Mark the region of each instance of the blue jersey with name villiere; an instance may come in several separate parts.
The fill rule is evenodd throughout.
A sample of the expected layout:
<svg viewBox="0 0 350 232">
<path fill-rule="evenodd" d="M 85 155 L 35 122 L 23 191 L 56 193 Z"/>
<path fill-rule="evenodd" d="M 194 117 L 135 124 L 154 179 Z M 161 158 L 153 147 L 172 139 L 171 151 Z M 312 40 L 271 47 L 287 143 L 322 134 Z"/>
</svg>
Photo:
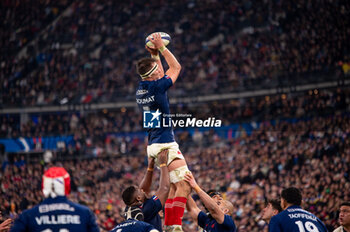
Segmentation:
<svg viewBox="0 0 350 232">
<path fill-rule="evenodd" d="M 170 115 L 169 100 L 168 101 L 167 90 L 174 84 L 169 76 L 165 75 L 165 76 L 157 80 L 153 81 L 140 81 L 138 88 L 136 92 L 136 101 L 144 116 L 144 111 L 158 111 L 166 115 L 168 119 Z M 167 127 L 162 127 L 162 123 L 160 127 L 161 128 L 150 128 L 147 130 L 148 134 L 148 141 L 149 145 L 155 143 L 167 143 L 175 141 L 174 136 L 173 128 L 171 126 Z M 161 123 L 162 121 L 162 114 L 160 117 Z"/>
<path fill-rule="evenodd" d="M 119 224 L 109 232 L 154 232 L 159 230 L 155 230 L 153 226 L 147 223 L 142 221 L 138 221 L 134 219 L 129 219 Z"/>
<path fill-rule="evenodd" d="M 290 206 L 285 210 L 278 214 L 272 217 L 269 224 L 269 232 L 326 232 L 327 229 L 323 222 L 313 214 L 303 209 L 299 206 Z"/>
<path fill-rule="evenodd" d="M 148 199 L 141 205 L 141 209 L 144 215 L 144 221 L 152 225 L 156 229 L 160 231 L 162 231 L 162 226 L 161 219 L 159 213 L 162 209 L 162 205 L 160 199 L 155 195 L 151 197 L 153 198 Z"/>
<path fill-rule="evenodd" d="M 204 231 L 209 232 L 234 232 L 236 231 L 236 227 L 233 220 L 229 215 L 225 215 L 224 220 L 225 221 L 221 224 L 217 223 L 215 219 L 201 211 L 198 215 L 198 225 L 204 229 Z"/>
<path fill-rule="evenodd" d="M 97 227 L 95 216 L 89 208 L 70 201 L 64 196 L 59 196 L 55 198 L 47 198 L 41 203 L 28 210 L 23 211 L 15 221 L 13 226 L 10 231 L 13 232 L 71 232 L 75 231 L 84 232 L 100 232 L 98 225 Z"/>
</svg>

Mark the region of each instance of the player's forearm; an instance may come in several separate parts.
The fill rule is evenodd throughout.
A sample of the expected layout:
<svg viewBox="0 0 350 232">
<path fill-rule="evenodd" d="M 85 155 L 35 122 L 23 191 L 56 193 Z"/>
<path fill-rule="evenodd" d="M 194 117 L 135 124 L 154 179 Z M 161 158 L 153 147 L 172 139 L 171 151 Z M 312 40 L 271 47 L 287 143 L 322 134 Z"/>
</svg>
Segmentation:
<svg viewBox="0 0 350 232">
<path fill-rule="evenodd" d="M 166 72 L 166 76 L 167 74 L 172 80 L 173 84 L 176 82 L 181 70 L 181 66 L 180 64 L 172 53 L 167 49 L 166 48 L 163 52 L 162 50 L 162 55 L 163 55 L 166 61 L 169 66 L 169 68 Z"/>
<path fill-rule="evenodd" d="M 164 166 L 160 168 L 161 172 L 160 179 L 159 188 L 157 192 L 159 193 L 158 196 L 159 197 L 162 204 L 163 206 L 165 203 L 166 199 L 167 199 L 170 188 L 170 181 L 169 174 L 167 166 Z"/>
<path fill-rule="evenodd" d="M 148 168 L 146 173 L 144 177 L 141 182 L 139 187 L 146 193 L 149 193 L 150 191 L 150 190 L 152 183 L 153 172 L 153 168 Z"/>
<path fill-rule="evenodd" d="M 187 201 L 186 204 L 186 208 L 190 216 L 193 220 L 193 221 L 197 222 L 197 218 L 200 211 L 200 210 L 191 196 L 189 196 Z"/>
<path fill-rule="evenodd" d="M 165 49 L 161 54 L 162 54 L 166 61 L 169 66 L 169 70 L 171 68 L 181 70 L 181 66 L 179 62 L 178 62 L 176 58 L 169 49 Z"/>
</svg>

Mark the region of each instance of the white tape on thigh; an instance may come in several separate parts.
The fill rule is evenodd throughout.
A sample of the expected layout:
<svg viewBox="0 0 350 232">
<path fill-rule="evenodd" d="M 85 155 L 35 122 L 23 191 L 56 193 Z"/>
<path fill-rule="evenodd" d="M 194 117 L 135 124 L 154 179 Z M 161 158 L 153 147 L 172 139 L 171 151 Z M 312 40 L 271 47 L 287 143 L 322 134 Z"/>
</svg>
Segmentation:
<svg viewBox="0 0 350 232">
<path fill-rule="evenodd" d="M 169 171 L 170 183 L 176 183 L 181 181 L 184 180 L 184 176 L 185 174 L 190 172 L 187 166 L 188 165 L 184 166 L 183 166 L 176 169 L 170 172 Z"/>
</svg>

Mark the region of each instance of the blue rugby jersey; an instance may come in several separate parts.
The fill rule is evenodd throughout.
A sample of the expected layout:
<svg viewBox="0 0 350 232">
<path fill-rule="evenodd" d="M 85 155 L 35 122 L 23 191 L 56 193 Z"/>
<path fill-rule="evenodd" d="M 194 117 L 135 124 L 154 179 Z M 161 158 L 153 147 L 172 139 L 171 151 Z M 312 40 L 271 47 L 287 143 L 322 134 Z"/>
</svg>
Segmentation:
<svg viewBox="0 0 350 232">
<path fill-rule="evenodd" d="M 82 232 L 98 232 L 100 231 L 96 223 L 95 216 L 89 208 L 70 201 L 64 196 L 59 196 L 55 198 L 47 198 L 41 203 L 35 206 L 31 209 L 25 210 L 15 221 L 10 231 L 13 232 L 71 232 L 77 231 Z"/>
<path fill-rule="evenodd" d="M 269 232 L 326 232 L 327 229 L 321 220 L 311 213 L 303 209 L 299 206 L 290 206 L 285 210 L 278 214 L 272 217 L 269 224 Z"/>
<path fill-rule="evenodd" d="M 155 228 L 160 231 L 162 231 L 162 228 L 161 219 L 158 212 L 162 210 L 162 206 L 161 202 L 157 196 L 155 195 L 151 198 L 146 200 L 142 206 L 141 207 L 142 211 L 144 215 L 144 221 L 150 224 Z"/>
<path fill-rule="evenodd" d="M 216 220 L 211 217 L 208 216 L 208 215 L 201 211 L 198 215 L 198 225 L 204 229 L 204 231 L 209 232 L 234 232 L 236 231 L 236 227 L 234 222 L 232 218 L 229 215 L 225 215 L 224 222 L 221 224 L 217 223 Z"/>
<path fill-rule="evenodd" d="M 138 221 L 134 219 L 129 219 L 119 224 L 109 232 L 113 232 L 151 232 L 155 232 L 159 230 L 153 229 L 155 228 L 151 225 L 142 221 Z"/>
<path fill-rule="evenodd" d="M 169 100 L 167 95 L 167 91 L 173 84 L 171 78 L 166 75 L 158 80 L 152 81 L 140 81 L 138 88 L 136 92 L 136 101 L 138 105 L 141 110 L 143 115 L 145 111 L 155 111 L 159 110 L 163 114 L 165 114 L 169 120 L 170 111 L 169 106 Z M 173 129 L 170 123 L 170 127 L 163 127 L 161 122 L 161 128 L 150 128 L 147 130 L 148 134 L 148 144 L 150 145 L 154 143 L 167 143 L 175 141 Z M 160 117 L 162 123 L 162 114 Z"/>
</svg>

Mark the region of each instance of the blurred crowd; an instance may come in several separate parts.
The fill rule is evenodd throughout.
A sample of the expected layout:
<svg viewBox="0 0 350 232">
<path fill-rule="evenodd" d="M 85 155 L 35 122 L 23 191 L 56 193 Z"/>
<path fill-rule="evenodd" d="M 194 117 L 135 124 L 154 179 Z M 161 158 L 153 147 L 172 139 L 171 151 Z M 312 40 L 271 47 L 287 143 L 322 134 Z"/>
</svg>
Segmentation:
<svg viewBox="0 0 350 232">
<path fill-rule="evenodd" d="M 311 120 L 292 123 L 283 121 L 273 124 L 266 122 L 249 136 L 243 132 L 238 138 L 224 139 L 212 134 L 204 134 L 202 139 L 197 139 L 195 135 L 185 138 L 193 144 L 185 153 L 186 159 L 190 169 L 194 174 L 200 186 L 204 189 L 214 189 L 220 192 L 235 205 L 234 219 L 239 231 L 259 231 L 266 230 L 266 224 L 260 220 L 260 215 L 266 199 L 278 197 L 281 189 L 285 187 L 296 186 L 302 189 L 304 198 L 303 207 L 314 213 L 324 221 L 329 229 L 336 228 L 339 205 L 342 201 L 349 201 L 350 193 L 350 138 L 350 115 L 336 116 L 316 117 Z M 93 159 L 62 161 L 46 165 L 42 162 L 28 163 L 22 159 L 17 159 L 13 162 L 3 164 L 0 175 L 1 188 L 0 209 L 4 215 L 14 217 L 23 210 L 41 201 L 41 176 L 44 169 L 51 165 L 63 165 L 72 176 L 72 192 L 70 196 L 74 201 L 87 205 L 95 212 L 99 224 L 104 231 L 111 229 L 115 224 L 123 220 L 121 215 L 124 205 L 121 199 L 121 193 L 128 184 L 139 184 L 146 169 L 145 148 L 143 152 L 119 156 L 102 157 Z M 195 231 L 195 226 L 186 215 L 184 221 L 185 231 Z M 157 189 L 159 176 L 159 172 L 155 171 L 153 190 Z M 208 147 L 204 147 L 200 145 L 201 140 L 206 140 Z M 179 140 L 180 148 L 183 140 Z"/>
<path fill-rule="evenodd" d="M 1 33 L 0 34 L 0 50 L 1 48 L 0 58 L 1 68 L 12 68 L 11 66 L 15 64 L 15 58 L 18 52 L 39 35 L 40 31 L 42 30 L 60 15 L 66 7 L 68 7 L 71 1 L 64 0 L 59 2 L 50 0 L 5 0 L 0 2 L 0 18 L 2 23 L 0 26 Z M 11 75 L 11 70 L 3 70 L 4 74 Z"/>
<path fill-rule="evenodd" d="M 144 139 L 121 136 L 122 133 L 133 132 L 143 132 L 142 123 L 142 115 L 137 108 L 122 108 L 114 111 L 104 110 L 95 112 L 50 113 L 37 114 L 29 115 L 26 121 L 18 115 L 0 115 L 0 138 L 16 138 L 21 137 L 34 138 L 38 139 L 49 136 L 64 135 L 74 135 L 75 147 L 67 147 L 64 152 L 69 154 L 73 152 L 97 154 L 123 154 L 143 149 Z M 344 88 L 313 90 L 297 93 L 275 95 L 251 98 L 213 102 L 186 104 L 188 105 L 176 104 L 171 106 L 171 114 L 189 114 L 196 118 L 205 120 L 209 117 L 213 117 L 222 120 L 223 126 L 247 122 L 258 122 L 283 119 L 308 118 L 319 116 L 333 115 L 337 113 L 349 112 L 350 98 L 350 88 L 344 86 Z M 192 145 L 184 140 L 185 145 Z M 133 143 L 135 146 L 128 145 Z M 147 137 L 143 134 L 141 137 Z"/>
<path fill-rule="evenodd" d="M 343 78 L 349 74 L 350 63 L 348 38 L 350 34 L 349 25 L 349 0 L 296 1 L 285 0 L 263 1 L 220 1 L 216 0 L 196 1 L 181 0 L 165 4 L 161 1 L 128 1 L 96 0 L 75 2 L 65 1 L 55 2 L 48 0 L 34 4 L 30 1 L 2 1 L 1 16 L 6 21 L 1 30 L 2 45 L 0 77 L 0 106 L 23 106 L 123 101 L 134 98 L 135 87 L 139 79 L 135 71 L 135 60 L 146 55 L 144 40 L 147 35 L 155 31 L 164 31 L 172 35 L 173 41 L 170 46 L 182 64 L 183 70 L 176 87 L 169 93 L 173 96 L 192 95 L 238 91 L 247 89 L 285 85 L 289 86 L 305 82 L 316 82 L 330 78 Z M 29 14 L 20 14 L 27 11 L 27 4 L 31 4 Z M 35 36 L 37 43 L 27 45 Z M 27 48 L 19 55 L 15 56 L 21 48 Z M 51 25 L 44 29 L 47 24 Z"/>
<path fill-rule="evenodd" d="M 169 46 L 182 64 L 183 70 L 177 83 L 169 92 L 170 98 L 177 96 L 194 96 L 300 84 L 349 78 L 350 72 L 350 20 L 350 0 L 284 0 L 262 1 L 240 0 L 236 1 L 220 0 L 140 1 L 114 1 L 110 0 L 68 1 L 35 0 L 13 1 L 0 1 L 0 108 L 7 107 L 101 103 L 106 102 L 133 101 L 138 78 L 135 71 L 135 60 L 146 55 L 143 39 L 153 31 L 164 31 L 170 34 L 173 40 Z M 188 114 L 201 119 L 212 117 L 223 120 L 223 126 L 246 122 L 262 122 L 251 134 L 242 129 L 233 137 L 220 137 L 214 130 L 189 132 L 177 130 L 176 137 L 190 167 L 202 189 L 216 189 L 235 205 L 234 219 L 239 231 L 266 231 L 267 225 L 259 218 L 266 199 L 276 198 L 283 187 L 297 186 L 303 190 L 304 207 L 322 219 L 330 230 L 337 225 L 338 207 L 342 201 L 350 201 L 350 108 L 350 88 L 345 87 L 332 89 L 316 89 L 303 92 L 213 102 L 177 104 L 171 105 L 171 112 Z M 129 184 L 138 184 L 146 170 L 145 140 L 137 136 L 118 136 L 119 133 L 142 132 L 142 115 L 135 107 L 113 110 L 49 113 L 21 115 L 0 115 L 0 138 L 39 138 L 55 135 L 74 135 L 75 145 L 63 149 L 64 157 L 53 156 L 51 161 L 29 161 L 20 156 L 3 162 L 0 174 L 0 210 L 5 217 L 13 217 L 42 200 L 41 187 L 41 174 L 50 165 L 63 165 L 72 176 L 72 191 L 70 198 L 77 202 L 88 205 L 94 212 L 103 231 L 107 231 L 123 220 L 121 215 L 124 205 L 121 199 L 121 191 Z M 186 231 L 195 231 L 195 225 L 185 216 L 184 225 Z M 75 159 L 75 155 L 92 152 L 96 158 Z M 158 184 L 159 172 L 155 172 L 153 190 Z M 283 119 L 298 119 L 293 122 Z"/>
</svg>

